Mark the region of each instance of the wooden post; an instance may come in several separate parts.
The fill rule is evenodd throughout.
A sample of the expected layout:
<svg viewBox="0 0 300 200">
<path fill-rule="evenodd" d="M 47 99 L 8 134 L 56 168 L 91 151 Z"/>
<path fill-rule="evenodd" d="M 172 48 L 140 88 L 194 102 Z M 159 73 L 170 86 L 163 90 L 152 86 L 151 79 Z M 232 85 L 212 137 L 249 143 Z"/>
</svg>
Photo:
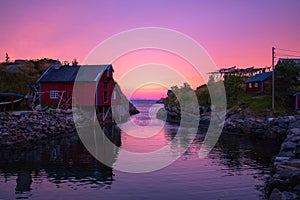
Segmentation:
<svg viewBox="0 0 300 200">
<path fill-rule="evenodd" d="M 104 125 L 105 110 L 105 106 L 102 106 L 102 121 Z"/>
<path fill-rule="evenodd" d="M 274 66 L 275 50 L 274 46 L 273 48 L 272 46 L 272 108 L 274 111 L 275 103 L 275 85 L 274 78 L 275 80 Z"/>
<path fill-rule="evenodd" d="M 13 112 L 14 108 L 14 96 L 11 96 L 11 102 L 12 100 L 11 109 Z"/>
</svg>

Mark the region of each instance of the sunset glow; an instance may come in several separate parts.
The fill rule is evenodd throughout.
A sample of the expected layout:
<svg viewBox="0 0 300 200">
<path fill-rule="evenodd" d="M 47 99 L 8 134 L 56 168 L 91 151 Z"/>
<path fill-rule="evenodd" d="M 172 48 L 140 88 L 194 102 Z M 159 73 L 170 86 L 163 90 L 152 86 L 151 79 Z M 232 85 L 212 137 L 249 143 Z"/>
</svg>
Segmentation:
<svg viewBox="0 0 300 200">
<path fill-rule="evenodd" d="M 135 0 L 89 1 L 40 1 L 32 0 L 26 1 L 2 1 L 0 16 L 2 20 L 0 58 L 1 63 L 5 60 L 6 51 L 12 60 L 19 59 L 36 59 L 46 57 L 55 59 L 71 61 L 75 58 L 81 63 L 96 46 L 113 35 L 133 28 L 150 27 L 160 27 L 175 30 L 187 35 L 204 47 L 218 68 L 237 66 L 242 68 L 254 66 L 263 67 L 271 65 L 271 46 L 294 50 L 300 50 L 300 15 L 299 11 L 300 1 L 296 0 L 290 0 L 286 1 L 276 0 L 261 1 L 257 0 L 235 1 L 184 1 L 176 0 L 171 2 L 166 0 L 142 1 Z M 115 79 L 119 82 L 131 70 L 138 66 L 154 63 L 166 66 L 175 70 L 184 77 L 184 80 L 173 79 L 166 77 L 169 81 L 164 87 L 155 85 L 137 88 L 133 82 L 120 84 L 127 96 L 127 90 L 136 90 L 131 98 L 159 98 L 164 96 L 168 87 L 188 81 L 195 88 L 204 82 L 201 77 L 190 64 L 183 59 L 168 52 L 153 50 L 144 50 L 123 55 L 113 63 L 115 70 Z"/>
</svg>

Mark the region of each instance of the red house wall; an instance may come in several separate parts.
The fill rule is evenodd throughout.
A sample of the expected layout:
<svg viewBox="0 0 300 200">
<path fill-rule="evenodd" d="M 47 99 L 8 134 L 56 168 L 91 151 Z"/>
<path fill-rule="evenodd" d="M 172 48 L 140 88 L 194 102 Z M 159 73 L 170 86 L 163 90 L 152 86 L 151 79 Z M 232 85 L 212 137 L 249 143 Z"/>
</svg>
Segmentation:
<svg viewBox="0 0 300 200">
<path fill-rule="evenodd" d="M 41 103 L 40 101 L 41 104 L 54 105 L 58 105 L 60 99 L 50 99 L 50 92 L 48 91 L 52 90 L 65 91 L 63 95 L 63 99 L 66 100 L 72 97 L 73 84 L 71 83 L 44 83 L 40 84 L 40 92 L 43 92 L 40 99 Z M 58 94 L 61 95 L 61 93 Z"/>
<path fill-rule="evenodd" d="M 262 84 L 261 82 L 257 82 L 258 83 L 258 87 L 254 87 L 255 83 L 255 82 L 252 82 L 252 88 L 249 87 L 249 83 L 246 84 L 246 92 L 253 92 L 260 93 L 261 91 Z M 270 77 L 265 80 L 263 85 L 263 92 L 266 93 L 264 92 L 269 92 L 271 91 L 272 77 L 271 75 Z"/>
<path fill-rule="evenodd" d="M 75 92 L 80 92 L 76 97 L 75 104 L 83 106 L 92 106 L 96 105 L 96 98 L 95 96 L 97 93 L 98 99 L 98 106 L 110 106 L 112 103 L 117 105 L 120 101 L 120 96 L 116 90 L 116 100 L 111 101 L 113 96 L 112 96 L 114 89 L 114 85 L 112 69 L 111 71 L 110 69 L 108 75 L 105 70 L 98 83 L 97 91 L 96 93 L 96 89 L 95 82 L 80 82 L 76 84 Z M 40 83 L 40 92 L 45 92 L 41 97 L 41 104 L 46 105 L 44 104 L 51 105 L 58 105 L 60 99 L 50 99 L 50 90 L 64 91 L 63 99 L 62 104 L 70 98 L 72 99 L 73 85 L 73 83 L 67 82 L 60 82 L 56 83 Z M 107 100 L 108 101 L 104 102 L 104 93 L 108 94 L 107 95 Z M 107 82 L 107 88 L 104 87 L 106 80 Z M 71 99 L 70 105 L 73 103 Z M 89 98 L 94 96 L 95 98 Z"/>
<path fill-rule="evenodd" d="M 264 83 L 264 91 L 265 93 L 270 92 L 271 92 L 272 88 L 272 76 L 271 76 L 265 80 Z"/>
<path fill-rule="evenodd" d="M 85 106 L 93 106 L 95 105 L 95 101 L 96 87 L 94 82 L 78 82 L 76 84 L 73 89 L 75 89 L 72 91 L 76 92 L 76 95 L 73 95 L 77 98 L 75 99 L 74 100 L 76 105 Z"/>
<path fill-rule="evenodd" d="M 109 70 L 109 74 L 108 75 L 105 71 L 101 77 L 98 84 L 98 104 L 102 106 L 109 106 L 112 104 L 119 104 L 120 102 L 120 96 L 116 90 L 116 100 L 113 100 L 113 94 L 115 86 L 113 78 L 113 74 L 112 70 Z M 107 100 L 108 101 L 104 102 L 104 95 L 105 91 L 107 94 Z M 107 81 L 107 88 L 105 88 L 105 81 Z"/>
<path fill-rule="evenodd" d="M 251 83 L 248 83 L 246 85 L 246 92 L 261 92 L 261 82 L 257 82 L 258 83 L 258 87 L 254 87 L 255 83 L 255 82 L 252 82 L 251 85 L 252 83 L 252 88 L 249 87 L 250 84 Z"/>
</svg>

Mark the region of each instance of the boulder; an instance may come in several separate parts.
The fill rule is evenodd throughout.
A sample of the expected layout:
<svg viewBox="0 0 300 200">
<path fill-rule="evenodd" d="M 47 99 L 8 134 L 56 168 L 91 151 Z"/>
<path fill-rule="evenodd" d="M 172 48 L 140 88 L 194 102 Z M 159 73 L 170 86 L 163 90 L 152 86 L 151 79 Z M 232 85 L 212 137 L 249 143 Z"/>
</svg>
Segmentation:
<svg viewBox="0 0 300 200">
<path fill-rule="evenodd" d="M 62 111 L 62 110 L 58 108 L 54 111 L 57 113 L 61 113 Z"/>
<path fill-rule="evenodd" d="M 282 151 L 293 150 L 296 148 L 297 144 L 293 142 L 287 141 L 285 142 L 281 145 L 281 149 Z"/>
<path fill-rule="evenodd" d="M 295 191 L 300 192 L 300 184 L 298 185 L 297 185 L 292 189 Z"/>
<path fill-rule="evenodd" d="M 33 108 L 35 109 L 33 110 L 40 111 L 42 110 L 42 108 L 41 104 L 39 104 Z"/>
<path fill-rule="evenodd" d="M 282 193 L 281 200 L 294 200 L 298 199 L 298 196 L 294 193 L 285 191 L 283 192 Z"/>
<path fill-rule="evenodd" d="M 269 198 L 269 200 L 281 200 L 282 194 L 276 187 L 272 192 Z"/>
<path fill-rule="evenodd" d="M 282 191 L 286 190 L 289 186 L 288 182 L 284 180 L 277 178 L 272 178 L 268 183 L 267 189 L 269 190 L 267 191 L 271 191 L 276 188 Z"/>
<path fill-rule="evenodd" d="M 289 161 L 285 164 L 288 166 L 299 168 L 298 171 L 300 168 L 300 159 L 293 159 Z"/>
<path fill-rule="evenodd" d="M 295 149 L 294 149 L 293 153 L 297 155 L 300 155 L 300 144 L 297 144 Z"/>
<path fill-rule="evenodd" d="M 287 133 L 287 134 L 292 135 L 300 136 L 300 128 L 290 128 Z"/>
<path fill-rule="evenodd" d="M 72 109 L 67 109 L 63 111 L 65 114 L 71 114 L 72 113 Z"/>
<path fill-rule="evenodd" d="M 291 151 L 281 151 L 278 155 L 278 156 L 285 157 L 293 157 L 296 155 Z"/>
<path fill-rule="evenodd" d="M 282 118 L 278 120 L 278 126 L 285 129 L 288 128 L 289 123 L 290 122 L 285 119 Z"/>
</svg>

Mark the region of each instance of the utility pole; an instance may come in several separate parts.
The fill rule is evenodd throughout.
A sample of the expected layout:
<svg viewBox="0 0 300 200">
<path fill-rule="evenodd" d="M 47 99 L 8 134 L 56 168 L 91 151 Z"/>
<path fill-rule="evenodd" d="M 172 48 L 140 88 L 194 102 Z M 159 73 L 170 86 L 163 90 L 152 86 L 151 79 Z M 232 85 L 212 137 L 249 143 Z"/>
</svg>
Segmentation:
<svg viewBox="0 0 300 200">
<path fill-rule="evenodd" d="M 272 108 L 274 111 L 275 103 L 275 81 L 274 83 L 275 78 L 274 65 L 275 53 L 275 49 L 276 48 L 272 47 Z"/>
</svg>

